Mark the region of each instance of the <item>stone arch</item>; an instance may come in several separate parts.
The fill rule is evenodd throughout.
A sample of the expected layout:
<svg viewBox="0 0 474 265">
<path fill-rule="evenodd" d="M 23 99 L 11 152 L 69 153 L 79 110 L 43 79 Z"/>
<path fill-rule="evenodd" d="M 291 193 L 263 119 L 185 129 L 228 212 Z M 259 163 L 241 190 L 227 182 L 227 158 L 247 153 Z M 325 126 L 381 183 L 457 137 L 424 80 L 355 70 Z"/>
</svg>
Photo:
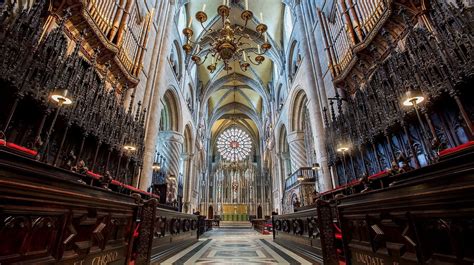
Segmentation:
<svg viewBox="0 0 474 265">
<path fill-rule="evenodd" d="M 288 136 L 286 127 L 283 123 L 280 127 L 278 141 L 278 152 L 281 153 L 285 152 L 289 152 Z"/>
<path fill-rule="evenodd" d="M 181 114 L 181 110 L 179 102 L 179 98 L 176 92 L 173 88 L 169 88 L 165 93 L 162 99 L 163 108 L 161 112 L 160 127 L 160 131 L 172 131 L 179 132 L 180 130 L 181 119 L 182 115 Z"/>
<path fill-rule="evenodd" d="M 287 62 L 288 70 L 288 79 L 293 80 L 296 73 L 301 62 L 301 57 L 298 50 L 298 42 L 294 39 L 291 43 L 288 54 Z"/>
<path fill-rule="evenodd" d="M 182 50 L 178 41 L 179 40 L 173 40 L 173 45 L 169 59 L 172 69 L 176 76 L 178 80 L 180 80 L 182 76 L 183 72 L 183 59 Z"/>
<path fill-rule="evenodd" d="M 305 117 L 305 113 L 304 113 L 308 100 L 305 92 L 303 89 L 299 88 L 300 89 L 296 89 L 292 96 L 291 103 L 288 116 L 290 117 L 289 127 L 289 131 L 291 132 L 296 131 L 300 131 L 304 130 L 304 128 L 305 118 L 309 118 L 310 117 Z"/>
</svg>

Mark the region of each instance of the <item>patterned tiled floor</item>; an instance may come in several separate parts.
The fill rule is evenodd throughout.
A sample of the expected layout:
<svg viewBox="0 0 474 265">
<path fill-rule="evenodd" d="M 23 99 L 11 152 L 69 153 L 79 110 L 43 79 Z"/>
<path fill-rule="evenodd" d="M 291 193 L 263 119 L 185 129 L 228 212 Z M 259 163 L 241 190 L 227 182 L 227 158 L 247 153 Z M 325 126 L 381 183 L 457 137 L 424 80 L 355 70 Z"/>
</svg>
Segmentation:
<svg viewBox="0 0 474 265">
<path fill-rule="evenodd" d="M 251 229 L 232 229 L 222 228 L 208 232 L 201 238 L 199 242 L 160 264 L 173 265 L 204 264 L 293 264 L 311 264 L 311 263 L 292 252 L 274 243 L 271 235 L 262 235 Z"/>
</svg>

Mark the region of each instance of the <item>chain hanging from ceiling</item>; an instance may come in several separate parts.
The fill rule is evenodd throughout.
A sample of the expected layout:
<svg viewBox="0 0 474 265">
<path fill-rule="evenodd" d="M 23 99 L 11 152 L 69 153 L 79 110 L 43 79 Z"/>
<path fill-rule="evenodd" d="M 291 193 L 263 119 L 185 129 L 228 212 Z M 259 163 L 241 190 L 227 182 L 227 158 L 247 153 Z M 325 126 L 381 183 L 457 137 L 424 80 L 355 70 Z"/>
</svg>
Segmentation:
<svg viewBox="0 0 474 265">
<path fill-rule="evenodd" d="M 241 18 L 244 22 L 244 26 L 234 25 L 233 26 L 229 18 L 231 8 L 228 0 L 223 0 L 223 3 L 217 8 L 217 12 L 222 21 L 222 29 L 206 29 L 203 23 L 207 21 L 208 17 L 205 11 L 206 4 L 204 4 L 202 10 L 197 12 L 195 15 L 196 20 L 200 22 L 204 32 L 200 38 L 195 41 L 190 40 L 195 33 L 191 29 L 193 18 L 191 17 L 187 26 L 182 31 L 186 38 L 186 42 L 183 46 L 184 51 L 188 54 L 194 52 L 190 58 L 198 65 L 204 64 L 209 56 L 213 58 L 207 68 L 212 74 L 216 69 L 217 65 L 221 60 L 224 65 L 224 70 L 228 71 L 232 70 L 230 62 L 238 61 L 242 71 L 247 71 L 250 64 L 259 65 L 265 60 L 264 54 L 273 47 L 268 41 L 267 25 L 263 24 L 263 13 L 260 13 L 260 23 L 255 27 L 258 34 L 254 40 L 250 35 L 247 27 L 249 20 L 253 19 L 253 13 L 249 9 L 248 4 L 248 0 L 245 1 L 245 9 L 241 14 Z M 210 38 L 210 47 L 207 51 L 203 60 L 199 55 L 202 47 L 206 45 Z M 263 45 L 258 44 L 256 49 L 251 47 L 250 41 L 259 42 L 263 42 Z M 246 48 L 255 55 L 255 60 L 246 52 Z"/>
</svg>

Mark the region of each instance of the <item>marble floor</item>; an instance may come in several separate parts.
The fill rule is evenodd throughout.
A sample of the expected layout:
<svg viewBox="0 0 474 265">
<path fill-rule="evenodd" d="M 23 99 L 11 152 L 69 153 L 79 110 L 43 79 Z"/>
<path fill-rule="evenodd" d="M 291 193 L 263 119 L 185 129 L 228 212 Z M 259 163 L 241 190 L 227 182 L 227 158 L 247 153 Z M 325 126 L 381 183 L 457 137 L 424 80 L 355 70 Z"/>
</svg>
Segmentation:
<svg viewBox="0 0 474 265">
<path fill-rule="evenodd" d="M 195 244 L 160 264 L 175 265 L 202 264 L 292 264 L 311 264 L 310 262 L 273 242 L 271 235 L 263 235 L 249 228 L 214 228 L 214 230 L 208 232 Z"/>
</svg>

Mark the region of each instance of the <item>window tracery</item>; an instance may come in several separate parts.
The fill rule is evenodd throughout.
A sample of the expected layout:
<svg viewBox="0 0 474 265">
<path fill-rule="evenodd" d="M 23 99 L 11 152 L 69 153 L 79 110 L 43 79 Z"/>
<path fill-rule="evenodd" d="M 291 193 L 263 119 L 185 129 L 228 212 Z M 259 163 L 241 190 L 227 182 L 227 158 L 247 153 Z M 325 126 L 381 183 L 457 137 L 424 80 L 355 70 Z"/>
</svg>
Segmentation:
<svg viewBox="0 0 474 265">
<path fill-rule="evenodd" d="M 232 128 L 223 132 L 219 137 L 217 143 L 217 148 L 219 152 L 224 159 L 232 162 L 236 162 L 244 160 L 249 154 L 251 150 L 252 146 L 252 142 L 249 136 L 246 132 L 241 129 L 237 128 Z"/>
</svg>

